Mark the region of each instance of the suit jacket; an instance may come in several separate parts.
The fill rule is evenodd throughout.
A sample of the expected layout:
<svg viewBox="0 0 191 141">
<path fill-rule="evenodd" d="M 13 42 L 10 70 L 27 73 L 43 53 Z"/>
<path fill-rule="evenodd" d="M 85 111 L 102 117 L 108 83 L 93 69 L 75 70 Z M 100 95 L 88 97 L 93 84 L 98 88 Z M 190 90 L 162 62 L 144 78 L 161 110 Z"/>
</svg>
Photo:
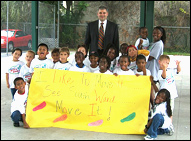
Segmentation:
<svg viewBox="0 0 191 141">
<path fill-rule="evenodd" d="M 89 49 L 89 52 L 93 51 L 97 51 L 98 47 L 98 43 L 99 35 L 98 27 L 99 21 L 98 20 L 88 23 L 87 29 L 86 32 L 85 42 L 87 49 L 87 53 L 88 51 Z M 116 46 L 117 50 L 117 56 L 115 57 L 119 56 L 119 37 L 118 28 L 117 24 L 114 23 L 108 20 L 107 19 L 106 32 L 105 30 L 104 41 L 104 49 L 105 49 L 108 43 L 112 43 Z"/>
</svg>

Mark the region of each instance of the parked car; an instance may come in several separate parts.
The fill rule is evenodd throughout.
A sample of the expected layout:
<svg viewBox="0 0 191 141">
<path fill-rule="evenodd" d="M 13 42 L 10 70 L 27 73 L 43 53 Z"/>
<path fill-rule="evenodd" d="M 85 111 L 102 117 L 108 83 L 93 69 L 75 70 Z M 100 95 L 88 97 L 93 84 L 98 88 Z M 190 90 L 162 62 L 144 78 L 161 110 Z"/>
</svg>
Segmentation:
<svg viewBox="0 0 191 141">
<path fill-rule="evenodd" d="M 19 47 L 24 47 L 26 48 L 27 46 L 27 49 L 32 49 L 32 36 L 23 32 L 22 30 L 16 29 L 8 29 L 8 51 L 12 51 L 14 48 Z M 7 29 L 3 29 L 2 31 L 1 29 L 1 50 L 4 49 L 6 49 L 7 39 Z"/>
</svg>

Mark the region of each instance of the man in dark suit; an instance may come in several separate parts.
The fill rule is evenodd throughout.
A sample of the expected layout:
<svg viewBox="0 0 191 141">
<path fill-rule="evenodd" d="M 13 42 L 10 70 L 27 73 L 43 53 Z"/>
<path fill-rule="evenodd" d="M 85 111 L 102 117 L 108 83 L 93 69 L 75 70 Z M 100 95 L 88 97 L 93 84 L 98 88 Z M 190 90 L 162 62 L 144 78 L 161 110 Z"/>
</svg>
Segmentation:
<svg viewBox="0 0 191 141">
<path fill-rule="evenodd" d="M 97 15 L 99 20 L 94 21 L 89 23 L 88 24 L 86 32 L 85 42 L 87 49 L 87 53 L 89 49 L 89 53 L 93 51 L 96 51 L 101 56 L 108 43 L 113 43 L 117 49 L 117 56 L 119 56 L 119 37 L 118 28 L 117 24 L 114 23 L 108 20 L 107 21 L 108 12 L 107 8 L 104 6 L 100 6 Z M 99 41 L 100 39 L 100 26 L 103 25 L 103 29 L 102 34 L 103 32 L 103 37 L 101 37 L 102 43 L 102 47 L 99 46 L 101 45 L 97 45 L 101 43 Z"/>
</svg>

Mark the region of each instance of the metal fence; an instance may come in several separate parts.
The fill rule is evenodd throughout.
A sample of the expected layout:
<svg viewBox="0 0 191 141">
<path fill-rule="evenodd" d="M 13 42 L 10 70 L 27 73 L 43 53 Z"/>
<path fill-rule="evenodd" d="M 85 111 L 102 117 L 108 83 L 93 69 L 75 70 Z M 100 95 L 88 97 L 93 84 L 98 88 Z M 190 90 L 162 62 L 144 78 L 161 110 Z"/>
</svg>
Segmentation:
<svg viewBox="0 0 191 141">
<path fill-rule="evenodd" d="M 57 14 L 55 11 L 55 6 L 52 5 L 39 2 L 39 8 L 38 39 L 38 43 L 44 42 L 45 43 L 52 49 L 52 48 L 57 47 L 67 46 L 70 48 L 76 49 L 77 45 L 83 43 L 85 39 L 85 35 L 86 29 L 87 24 L 60 23 L 59 26 L 59 36 L 57 36 L 57 29 L 58 25 L 56 24 L 55 23 L 55 15 Z M 162 27 L 164 27 L 166 31 L 167 38 L 164 50 L 169 51 L 191 52 L 190 51 L 190 27 L 182 27 L 168 26 L 162 25 Z M 137 36 L 138 38 L 138 33 L 139 25 L 134 25 L 130 26 L 129 24 L 125 25 L 126 26 L 119 25 L 119 36 L 120 44 L 124 42 L 131 43 L 131 44 L 135 43 Z M 12 29 L 15 28 L 20 29 L 27 33 L 28 34 L 32 34 L 31 21 L 25 22 L 17 22 L 9 21 L 8 24 L 8 28 Z M 7 25 L 6 21 L 1 20 L 1 29 L 6 29 Z M 31 2 L 29 2 L 30 6 Z M 5 8 L 6 6 L 2 7 Z"/>
</svg>

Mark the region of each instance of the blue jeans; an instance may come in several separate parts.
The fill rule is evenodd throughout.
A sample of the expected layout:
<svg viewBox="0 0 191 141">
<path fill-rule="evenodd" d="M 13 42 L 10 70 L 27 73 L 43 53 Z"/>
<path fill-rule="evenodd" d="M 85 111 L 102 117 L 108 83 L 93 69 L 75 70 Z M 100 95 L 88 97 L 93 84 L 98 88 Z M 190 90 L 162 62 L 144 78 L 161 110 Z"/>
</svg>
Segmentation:
<svg viewBox="0 0 191 141">
<path fill-rule="evenodd" d="M 162 126 L 164 123 L 164 118 L 161 114 L 157 114 L 153 117 L 152 122 L 147 132 L 147 133 L 150 137 L 155 138 L 158 136 L 156 135 L 161 135 L 169 132 L 168 128 L 164 129 L 158 127 L 162 127 Z"/>
<path fill-rule="evenodd" d="M 17 90 L 18 89 L 13 88 L 9 88 L 11 89 L 12 97 L 13 100 L 14 96 L 14 95 Z"/>
<path fill-rule="evenodd" d="M 11 117 L 14 123 L 19 123 L 19 121 L 22 121 L 22 117 L 21 113 L 17 110 L 15 111 L 11 114 Z"/>
</svg>

